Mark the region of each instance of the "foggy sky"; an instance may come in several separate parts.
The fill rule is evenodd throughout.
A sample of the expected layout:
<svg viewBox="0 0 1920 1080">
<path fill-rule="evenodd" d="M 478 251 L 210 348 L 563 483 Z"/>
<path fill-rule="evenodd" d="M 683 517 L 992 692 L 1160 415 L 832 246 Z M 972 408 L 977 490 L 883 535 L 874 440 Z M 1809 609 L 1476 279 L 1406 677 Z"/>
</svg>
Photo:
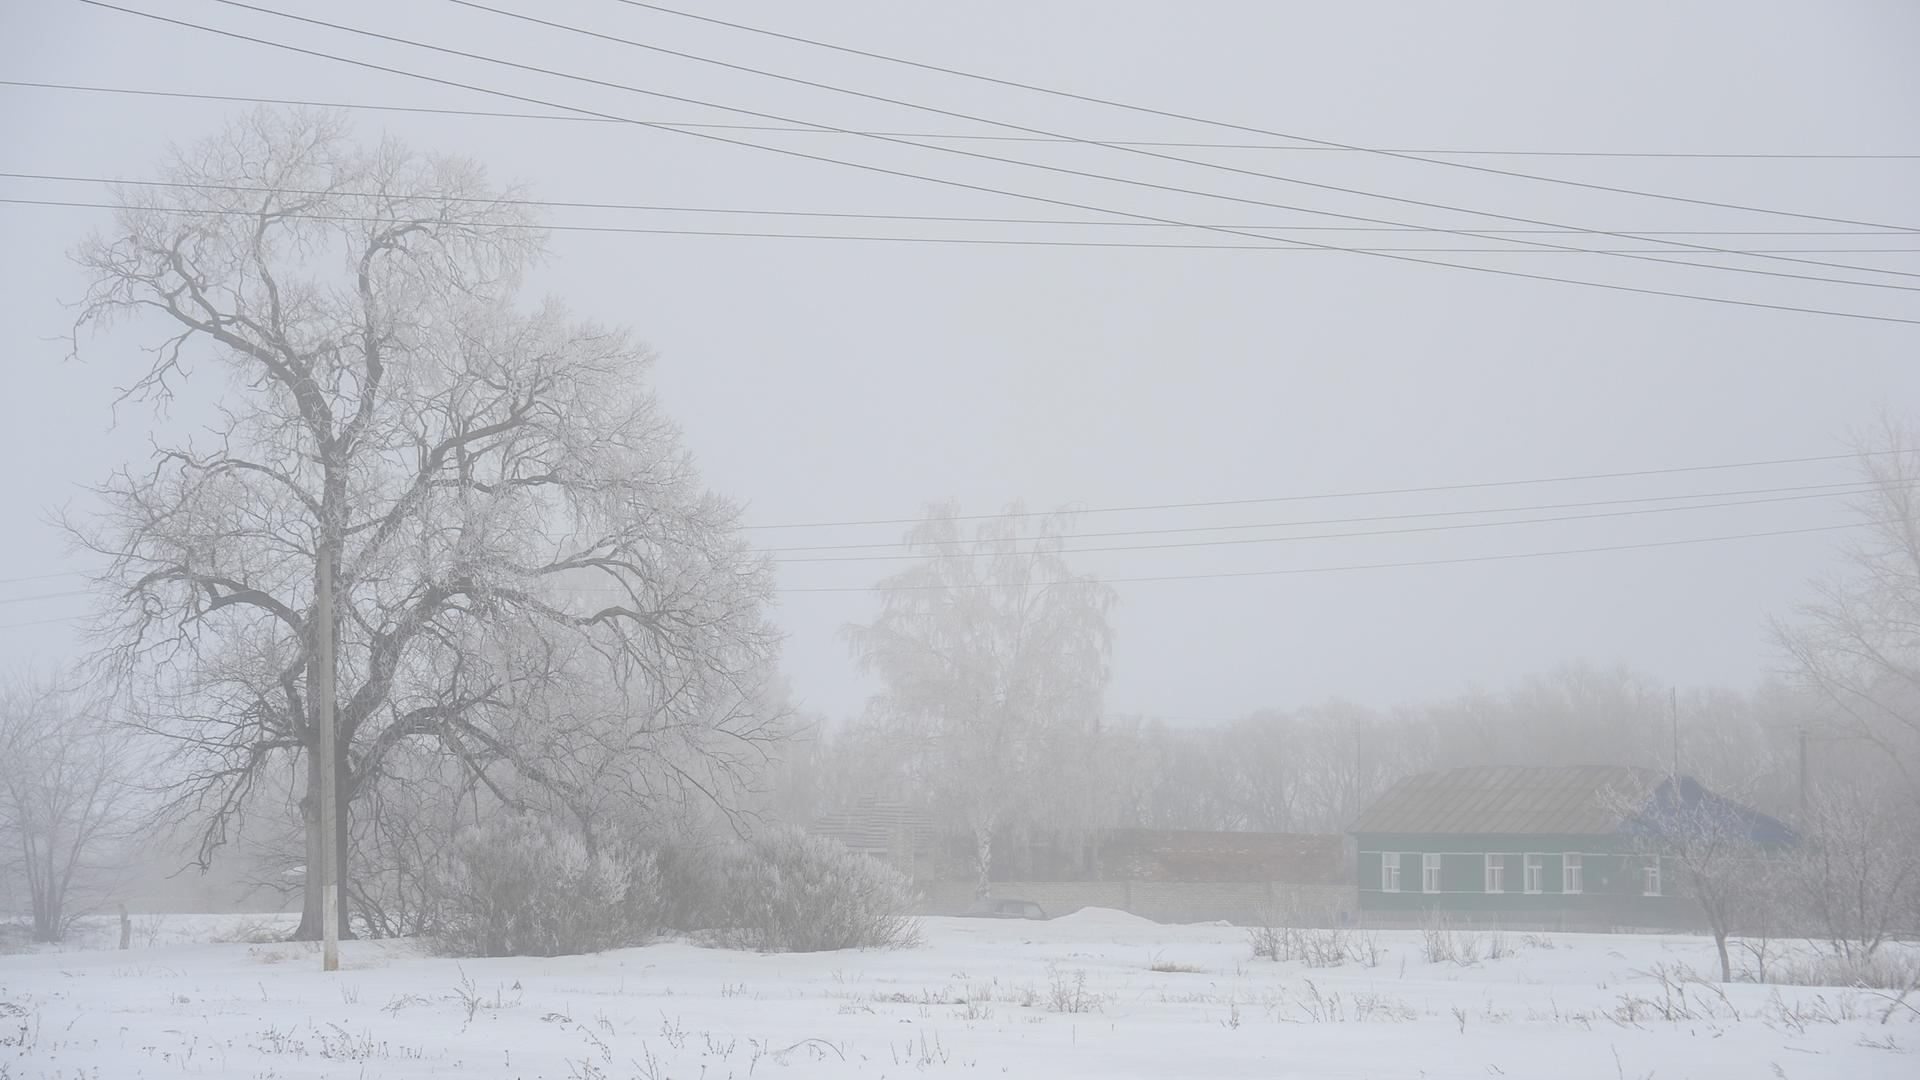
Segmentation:
<svg viewBox="0 0 1920 1080">
<path fill-rule="evenodd" d="M 1856 430 L 1920 404 L 1920 327 L 1739 308 L 1424 267 L 1341 253 L 1004 248 L 560 233 L 528 299 L 551 290 L 587 316 L 630 324 L 660 352 L 655 382 L 712 487 L 744 502 L 754 524 L 909 517 L 926 501 L 956 498 L 970 511 L 1220 500 L 1598 472 L 1832 453 Z M 1909 4 L 1458 5 L 1045 3 L 942 5 L 698 4 L 724 17 L 970 70 L 1338 141 L 1385 147 L 1744 152 L 1920 152 L 1920 10 Z M 1208 718 L 1338 696 L 1378 704 L 1490 685 L 1570 659 L 1619 660 L 1682 684 L 1751 682 L 1771 665 L 1764 619 L 1787 612 L 1845 534 L 1827 533 L 1690 547 L 1362 572 L 1119 585 L 1111 711 Z M 109 406 L 153 329 L 83 341 L 83 364 L 62 363 L 69 303 L 83 286 L 64 254 L 106 211 L 0 205 L 0 346 L 7 364 L 0 578 L 39 576 L 71 568 L 45 513 L 144 448 L 153 410 Z M 635 126 L 357 113 L 358 133 L 476 157 L 538 198 L 744 208 L 1049 217 L 1093 215 L 790 159 Z M 0 69 L 7 78 L 202 92 L 523 111 L 526 106 L 280 53 L 65 1 L 0 6 Z M 272 6 L 570 71 L 841 125 L 900 131 L 991 130 L 590 41 L 447 4 L 274 1 Z M 1082 555 L 1076 565 L 1104 576 L 1148 576 L 1451 558 L 1802 527 L 1846 520 L 1836 499 L 1708 511 L 1379 538 Z M 754 37 L 599 0 L 540 4 L 544 17 L 848 86 L 1093 138 L 1237 140 L 1234 134 L 1004 90 Z M 1868 221 L 1920 225 L 1920 162 L 1490 158 L 1497 167 Z M 1178 151 L 1265 171 L 1608 229 L 1820 229 L 1813 223 L 1555 187 L 1361 154 Z M 133 177 L 148 175 L 166 143 L 208 136 L 240 106 L 0 87 L 0 170 Z M 1830 465 L 1512 489 L 1084 517 L 1087 531 L 1311 519 L 1816 483 L 1848 476 Z M 1025 171 L 839 136 L 758 135 L 765 142 L 1183 221 L 1306 223 L 1300 215 Z M 381 45 L 204 2 L 127 5 L 636 118 L 751 122 L 695 108 Z M 1910 295 L 1553 254 L 1448 257 L 1624 284 L 1920 318 Z M 979 144 L 984 151 L 1281 202 L 1468 228 L 1504 224 L 1193 169 L 1091 147 Z M 842 717 L 866 696 L 834 630 L 874 608 L 869 595 L 785 593 L 774 616 L 789 635 L 783 664 L 804 707 Z M 1126 229 L 1021 230 L 569 211 L 558 222 L 984 236 L 1103 236 Z M 78 644 L 62 619 L 86 609 L 83 596 L 0 603 L 0 647 L 10 662 L 68 656 Z M 900 563 L 785 565 L 782 586 L 866 585 Z M 769 544 L 894 541 L 898 527 L 752 533 Z M 2 195 L 99 201 L 101 188 L 3 180 Z M 187 426 L 218 382 L 201 378 L 164 423 Z M 0 584 L 0 599 L 66 592 L 79 581 Z M 1816 257 L 1920 270 L 1914 255 Z M 1140 229 L 1140 239 L 1236 242 L 1186 230 Z"/>
</svg>

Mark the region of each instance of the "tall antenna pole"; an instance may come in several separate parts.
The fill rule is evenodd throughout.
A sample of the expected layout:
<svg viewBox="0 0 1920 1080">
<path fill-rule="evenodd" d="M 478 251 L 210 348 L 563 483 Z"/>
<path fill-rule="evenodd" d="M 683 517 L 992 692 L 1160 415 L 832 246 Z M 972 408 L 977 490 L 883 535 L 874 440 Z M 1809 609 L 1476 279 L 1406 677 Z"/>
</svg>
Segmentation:
<svg viewBox="0 0 1920 1080">
<path fill-rule="evenodd" d="M 321 909 L 323 944 L 323 971 L 331 972 L 339 970 L 338 905 L 336 887 L 340 869 L 337 863 L 338 835 L 336 761 L 334 624 L 333 615 L 333 549 L 322 539 L 317 577 L 315 642 L 318 680 L 314 693 L 319 728 L 321 848 Z"/>
<path fill-rule="evenodd" d="M 1680 773 L 1680 748 L 1677 705 L 1677 687 L 1670 687 L 1670 721 L 1672 745 L 1672 762 L 1671 771 L 1673 776 L 1677 778 Z"/>
<path fill-rule="evenodd" d="M 1806 816 L 1808 796 L 1807 783 L 1808 777 L 1807 766 L 1808 735 L 1803 725 L 1798 731 L 1798 766 L 1797 770 L 1799 811 L 1804 822 Z"/>
</svg>

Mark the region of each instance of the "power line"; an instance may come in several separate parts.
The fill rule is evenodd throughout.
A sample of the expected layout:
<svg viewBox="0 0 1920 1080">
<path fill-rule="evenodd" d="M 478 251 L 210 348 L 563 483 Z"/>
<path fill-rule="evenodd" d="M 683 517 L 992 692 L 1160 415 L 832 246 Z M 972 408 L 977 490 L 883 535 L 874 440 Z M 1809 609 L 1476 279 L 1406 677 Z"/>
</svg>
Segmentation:
<svg viewBox="0 0 1920 1080">
<path fill-rule="evenodd" d="M 1337 146 L 1102 138 L 1097 140 L 1035 136 L 877 130 L 847 132 L 855 136 L 875 135 L 917 139 L 1056 144 L 1095 142 L 1101 144 L 1202 149 L 1262 150 L 1292 152 L 1379 152 L 1460 156 L 1735 160 L 1920 160 L 1920 154 L 1890 153 L 1715 152 L 1471 149 L 1449 148 L 1410 148 L 1349 151 Z M 0 86 L 242 103 L 509 119 L 595 123 L 620 123 L 603 117 L 328 101 L 231 94 L 201 93 L 20 80 L 0 79 Z M 807 126 L 700 123 L 664 120 L 651 122 L 664 127 L 771 132 L 814 135 L 838 135 L 842 132 Z M 1643 235 L 1654 234 L 1648 230 L 1632 230 Z"/>
<path fill-rule="evenodd" d="M 91 573 L 90 571 L 78 570 L 66 570 L 57 572 L 6 578 L 0 578 L 0 584 L 11 584 L 47 580 L 71 576 L 81 576 Z"/>
<path fill-rule="evenodd" d="M 1465 482 L 1431 485 L 1199 501 L 1069 509 L 1071 515 L 1161 511 L 1398 495 L 1499 488 L 1556 483 L 1566 483 L 1829 462 L 1914 453 L 1915 449 L 1893 449 L 1795 457 L 1517 479 Z M 741 526 L 747 529 L 764 530 L 918 524 L 926 517 L 802 522 Z M 1052 516 L 1060 511 L 1021 511 L 1016 513 L 947 515 L 942 519 L 959 521 L 1014 517 Z"/>
<path fill-rule="evenodd" d="M 1833 525 L 1623 544 L 1425 560 L 1410 560 L 1317 567 L 1079 579 L 1075 580 L 1013 583 L 1021 587 L 1047 587 L 1072 584 L 1117 584 L 1268 577 L 1512 561 L 1633 550 L 1644 550 L 1836 531 L 1885 524 L 1889 522 L 1854 522 Z M 965 582 L 923 585 L 813 586 L 776 587 L 774 593 L 859 593 L 1005 587 L 1008 583 L 986 582 Z M 77 621 L 85 616 L 74 616 L 0 625 L 0 630 Z"/>
<path fill-rule="evenodd" d="M 494 7 L 471 0 L 447 0 L 458 5 L 559 30 L 764 77 L 902 107 L 1028 133 L 1071 139 L 1066 134 L 908 101 L 695 54 Z M 1113 146 L 1108 148 L 1151 158 L 1344 194 L 1540 226 L 1565 227 L 1563 223 L 1465 207 L 1264 172 L 1133 147 Z M 1100 174 L 939 146 L 910 143 L 942 152 L 1189 195 L 1292 210 L 1306 209 L 1278 203 Z M 1872 287 L 1906 288 L 1883 283 L 1852 281 L 1673 259 L 1632 252 L 1608 252 L 1618 257 L 1683 266 Z M 1762 253 L 1757 258 L 1861 272 L 1920 277 L 1915 273 Z M 277 11 L 236 0 L 214 0 L 220 4 L 353 32 L 352 28 Z M 1902 227 L 1747 207 L 1730 207 L 1789 217 L 1885 228 Z M 799 122 L 792 118 L 684 98 L 675 99 L 782 122 Z M 1729 249 L 1674 240 L 1657 240 L 1681 249 L 1728 254 Z M 1406 225 L 1410 223 L 1362 216 L 1313 212 L 1379 224 Z M 1479 236 L 1473 230 L 1447 230 L 1460 236 Z M 1618 239 L 1646 239 L 1628 234 L 1606 233 Z M 1079 138 L 1086 145 L 1107 145 Z M 625 86 L 636 93 L 654 93 Z M 1522 241 L 1549 246 L 1545 241 Z M 450 49 L 456 55 L 473 55 Z"/>
<path fill-rule="evenodd" d="M 9 604 L 31 602 L 53 599 L 61 599 L 92 594 L 90 590 L 81 589 L 27 596 L 0 598 L 0 604 Z"/>
<path fill-rule="evenodd" d="M 1120 210 L 820 155 L 610 114 L 321 51 L 125 7 L 99 0 L 78 0 L 84 4 L 305 55 L 549 108 L 555 108 L 795 158 L 1085 211 L 1259 239 L 1273 239 L 1238 230 L 1196 225 L 1175 219 Z M 1361 252 L 1373 257 L 1513 278 L 1546 281 L 1634 294 L 1659 296 L 1756 309 L 1794 312 L 1906 325 L 1920 325 L 1920 320 L 1895 316 L 1817 308 L 1596 281 L 1432 259 L 1401 253 Z M 1286 240 L 1301 246 L 1341 248 L 1304 240 Z M 507 61 L 493 60 L 503 65 L 546 71 Z M 445 51 L 441 47 L 394 39 L 424 48 Z M 585 77 L 546 73 L 586 81 Z"/>
<path fill-rule="evenodd" d="M 82 620 L 86 616 L 67 616 L 4 624 L 0 624 L 0 630 L 18 629 L 63 623 L 70 623 Z"/>
<path fill-rule="evenodd" d="M 583 209 L 702 214 L 952 223 L 1156 229 L 1198 227 L 1289 232 L 1418 233 L 1441 231 L 1422 226 L 1340 226 L 1214 223 L 1196 226 L 1130 221 L 961 215 L 910 214 L 855 211 L 804 211 L 591 201 L 469 196 L 435 196 L 434 201 L 488 205 L 526 206 L 553 209 Z M 330 189 L 289 188 L 255 184 L 117 178 L 58 173 L 0 171 L 0 178 L 94 184 L 373 198 L 391 197 L 393 193 Z M 1824 237 L 1910 237 L 1915 234 L 1900 230 L 1629 230 L 1633 235 L 1714 235 Z M 1526 235 L 1593 235 L 1599 230 L 1530 228 L 1476 230 L 1487 236 Z M 1864 247 L 1861 251 L 1907 250 Z"/>
<path fill-rule="evenodd" d="M 777 593 L 861 593 L 989 588 L 1012 586 L 1038 588 L 1077 584 L 1113 584 L 1287 576 L 1534 559 L 1620 551 L 1663 548 L 1826 532 L 1885 524 L 1889 522 L 1855 522 L 1832 525 L 1625 544 L 1464 557 L 1261 570 L 1101 578 L 1011 583 L 985 582 L 963 582 L 920 585 L 897 585 L 782 587 L 771 590 Z"/>
<path fill-rule="evenodd" d="M 1782 486 L 1667 495 L 1451 510 L 1356 516 L 1288 521 L 1068 533 L 1061 538 L 1074 541 L 1145 536 L 1292 528 L 1588 508 L 1603 506 L 1801 492 L 1820 492 L 1797 498 L 1840 497 L 1869 493 L 1878 486 L 1869 482 L 1849 482 Z M 794 552 L 919 548 L 973 544 L 976 540 L 964 537 L 950 540 L 912 541 L 906 540 L 865 543 L 753 548 L 754 553 L 776 555 Z M 72 570 L 0 580 L 0 585 L 86 575 L 91 571 Z M 1766 498 L 1735 502 L 1659 508 L 1665 510 L 1689 510 L 1748 505 L 1791 500 Z M 1487 523 L 1492 525 L 1523 524 L 1626 515 L 1605 514 Z M 1208 546 L 1203 543 L 1115 548 L 1065 549 L 1064 554 L 1078 550 L 1095 551 L 1150 549 L 1156 547 Z M 1339 535 L 1378 536 L 1429 530 L 1413 529 L 1363 532 Z M 1326 535 L 1263 538 L 1252 542 L 1327 539 Z M 778 559 L 774 562 L 834 561 L 817 559 Z M 572 591 L 596 591 L 587 587 Z"/>
<path fill-rule="evenodd" d="M 1367 515 L 1288 521 L 1067 533 L 1061 539 L 1078 540 L 1291 528 L 1329 525 L 1487 515 L 1658 502 L 1823 490 L 1831 497 L 1871 493 L 1875 486 L 1858 482 L 1803 485 L 1670 495 L 1407 513 Z M 909 548 L 921 549 L 974 544 L 975 538 L 961 537 L 947 540 L 903 540 L 848 544 L 804 545 L 756 548 L 756 552 L 769 554 Z"/>
<path fill-rule="evenodd" d="M 1315 145 L 1332 150 L 1374 154 L 1550 184 L 1568 185 L 1613 193 L 1757 213 L 1852 224 L 1865 223 L 1791 212 L 1539 175 L 1472 164 L 1417 156 L 1417 152 L 1372 148 L 1291 133 L 1270 130 L 1025 83 L 859 49 L 679 10 L 640 0 L 616 0 L 621 4 L 881 61 L 1142 114 Z M 469 0 L 452 0 L 470 6 Z"/>
<path fill-rule="evenodd" d="M 1143 544 L 1129 544 L 1086 547 L 1062 547 L 1057 553 L 1061 555 L 1217 547 L 1390 536 L 1591 520 L 1704 510 L 1809 500 L 1861 493 L 1856 491 L 1793 495 L 1692 505 L 1670 506 L 1503 520 L 1459 522 L 1379 530 L 1364 530 L 1275 537 L 1249 537 Z M 773 559 L 780 564 L 926 560 L 928 553 L 914 553 L 796 557 Z M 990 558 L 1008 554 L 1038 554 L 1039 550 L 1010 551 L 990 549 L 940 552 L 943 557 Z M 1061 540 L 1078 539 L 1071 536 L 1061 536 Z"/>
<path fill-rule="evenodd" d="M 1388 252 L 1517 255 L 1613 254 L 1624 249 L 1554 249 L 1414 246 L 1400 247 L 1359 246 L 1336 248 L 1290 247 L 1278 244 L 1248 244 L 1070 240 L 875 234 L 771 232 L 767 231 L 541 223 L 501 226 L 506 228 L 541 231 L 725 238 L 1008 247 L 1030 247 L 1204 251 L 1258 251 L 1308 255 L 1339 251 L 1354 253 Z M 0 197 L 0 204 L 93 209 L 124 209 L 121 204 L 92 201 Z M 140 208 L 159 212 L 192 215 L 258 217 L 257 211 L 222 208 L 149 206 Z M 380 224 L 384 219 L 362 215 L 280 213 L 278 219 Z M 1908 254 L 1920 252 L 1920 248 L 1854 248 L 1825 249 L 1797 248 L 1772 250 L 1848 252 L 1858 254 Z M 479 226 L 482 222 L 439 220 L 440 225 Z"/>
</svg>

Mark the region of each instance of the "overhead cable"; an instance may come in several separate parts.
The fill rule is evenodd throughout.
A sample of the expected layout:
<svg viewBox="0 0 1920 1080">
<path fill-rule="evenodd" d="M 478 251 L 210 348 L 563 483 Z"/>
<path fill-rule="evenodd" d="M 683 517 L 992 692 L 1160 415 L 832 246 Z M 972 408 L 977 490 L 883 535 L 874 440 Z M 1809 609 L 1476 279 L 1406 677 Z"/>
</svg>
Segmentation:
<svg viewBox="0 0 1920 1080">
<path fill-rule="evenodd" d="M 102 0 L 78 0 L 87 5 L 296 53 L 540 106 L 606 117 L 645 127 L 806 160 L 1063 207 L 1264 240 L 1273 238 L 1240 230 L 1203 226 L 1173 218 L 1138 213 L 826 156 L 704 132 L 667 127 L 656 122 L 640 120 L 367 61 L 125 7 Z M 1510 278 L 1552 282 L 1633 294 L 1663 296 L 1729 306 L 1800 313 L 1904 325 L 1920 325 L 1920 319 L 1866 312 L 1838 310 L 1580 279 L 1422 257 L 1407 253 L 1357 252 L 1372 257 Z M 1305 240 L 1285 240 L 1295 245 L 1347 249 Z M 442 47 L 396 39 L 425 48 L 444 51 Z M 525 65 L 495 60 L 503 65 L 546 71 Z"/>
</svg>

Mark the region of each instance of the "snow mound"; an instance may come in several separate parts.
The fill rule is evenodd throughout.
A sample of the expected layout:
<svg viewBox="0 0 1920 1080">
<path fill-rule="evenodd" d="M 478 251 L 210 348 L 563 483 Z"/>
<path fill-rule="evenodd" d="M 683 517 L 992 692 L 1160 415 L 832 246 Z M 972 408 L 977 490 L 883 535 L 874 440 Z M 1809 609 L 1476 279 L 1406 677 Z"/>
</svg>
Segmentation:
<svg viewBox="0 0 1920 1080">
<path fill-rule="evenodd" d="M 1074 912 L 1052 919 L 1054 924 L 1083 929 L 1131 929 L 1145 927 L 1157 927 L 1161 925 L 1147 918 L 1116 909 L 1100 907 L 1084 907 Z"/>
</svg>

